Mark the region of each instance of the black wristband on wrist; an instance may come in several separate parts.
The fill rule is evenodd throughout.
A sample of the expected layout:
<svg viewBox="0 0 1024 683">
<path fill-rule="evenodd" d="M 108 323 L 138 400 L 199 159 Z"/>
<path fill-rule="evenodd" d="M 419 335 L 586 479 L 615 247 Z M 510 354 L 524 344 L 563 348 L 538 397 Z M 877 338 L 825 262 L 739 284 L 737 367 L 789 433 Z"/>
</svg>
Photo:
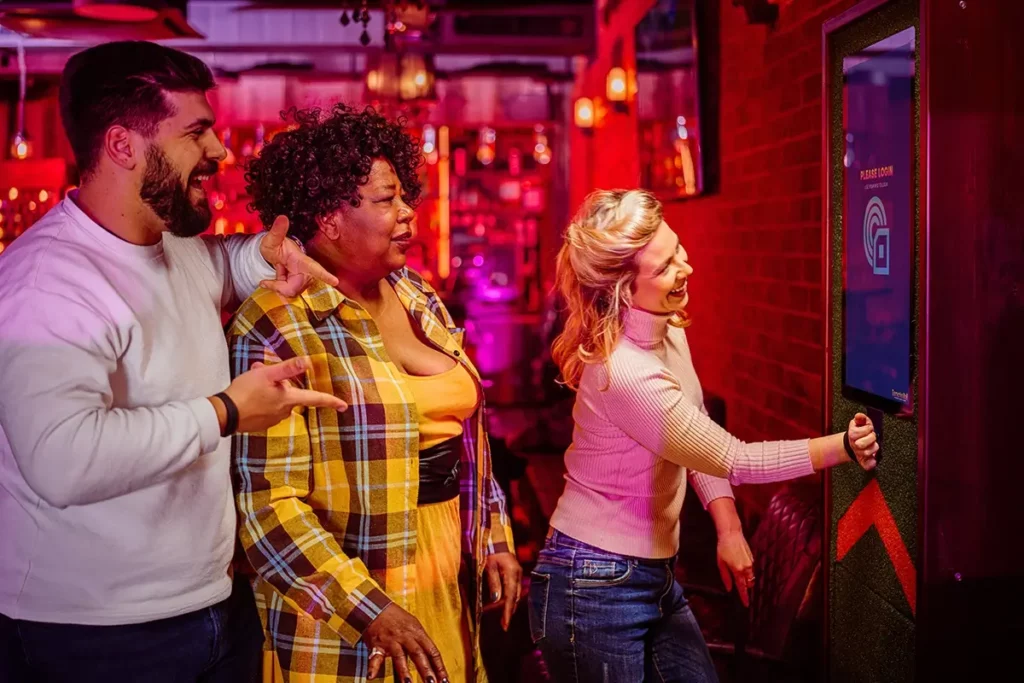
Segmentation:
<svg viewBox="0 0 1024 683">
<path fill-rule="evenodd" d="M 221 433 L 222 437 L 232 436 L 237 431 L 239 422 L 239 412 L 235 403 L 226 393 L 222 392 L 215 395 L 215 397 L 221 400 L 224 405 L 226 414 L 226 419 L 224 428 Z"/>
<path fill-rule="evenodd" d="M 857 462 L 857 458 L 849 440 L 849 431 L 843 433 L 843 445 L 847 455 L 852 461 Z"/>
</svg>

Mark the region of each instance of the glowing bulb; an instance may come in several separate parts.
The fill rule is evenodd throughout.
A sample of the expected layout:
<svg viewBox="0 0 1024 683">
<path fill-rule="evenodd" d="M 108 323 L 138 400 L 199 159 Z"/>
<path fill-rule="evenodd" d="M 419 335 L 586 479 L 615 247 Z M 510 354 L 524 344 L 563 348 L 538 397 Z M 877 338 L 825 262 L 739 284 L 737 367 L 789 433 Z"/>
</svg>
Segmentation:
<svg viewBox="0 0 1024 683">
<path fill-rule="evenodd" d="M 592 128 L 594 123 L 594 106 L 591 98 L 581 97 L 576 100 L 574 111 L 574 119 L 577 126 L 581 128 Z"/>
<path fill-rule="evenodd" d="M 16 133 L 11 141 L 10 152 L 14 159 L 23 160 L 32 155 L 32 145 L 22 132 Z"/>
<path fill-rule="evenodd" d="M 485 166 L 491 164 L 495 157 L 495 152 L 493 146 L 484 144 L 479 147 L 477 153 L 477 158 L 480 163 Z"/>
<path fill-rule="evenodd" d="M 426 86 L 427 81 L 427 77 L 425 72 L 419 71 L 421 72 L 417 72 L 414 78 L 414 83 L 417 87 L 421 88 Z"/>
<path fill-rule="evenodd" d="M 235 226 L 235 232 L 238 233 L 244 233 L 245 231 L 245 227 L 244 223 L 240 222 L 237 222 Z"/>
<path fill-rule="evenodd" d="M 215 233 L 219 235 L 225 234 L 228 222 L 226 218 L 220 217 L 215 222 Z"/>
<path fill-rule="evenodd" d="M 28 205 L 29 210 L 34 212 L 37 208 L 37 203 L 34 201 L 30 201 Z"/>
<path fill-rule="evenodd" d="M 615 67 L 609 70 L 606 81 L 606 95 L 608 100 L 618 102 L 625 101 L 627 93 L 626 75 L 624 69 L 620 67 Z"/>
<path fill-rule="evenodd" d="M 48 200 L 49 196 L 48 192 L 45 190 L 40 190 L 39 195 L 39 201 L 41 202 L 45 202 Z"/>
<path fill-rule="evenodd" d="M 11 201 L 16 201 L 20 193 L 16 187 L 12 187 L 9 191 L 8 196 Z"/>
<path fill-rule="evenodd" d="M 423 127 L 422 144 L 423 153 L 426 155 L 430 155 L 436 151 L 436 130 L 433 125 L 428 124 Z"/>
</svg>

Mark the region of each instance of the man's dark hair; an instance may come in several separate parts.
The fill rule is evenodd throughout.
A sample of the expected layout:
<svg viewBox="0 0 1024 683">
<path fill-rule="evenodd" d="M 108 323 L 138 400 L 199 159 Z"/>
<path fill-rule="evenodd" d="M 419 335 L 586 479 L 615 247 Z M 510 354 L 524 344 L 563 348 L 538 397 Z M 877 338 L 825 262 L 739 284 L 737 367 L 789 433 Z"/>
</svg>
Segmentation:
<svg viewBox="0 0 1024 683">
<path fill-rule="evenodd" d="M 414 206 L 421 195 L 421 185 L 417 170 L 423 159 L 419 144 L 405 129 L 403 119 L 390 120 L 372 108 L 358 109 L 339 103 L 328 109 L 312 108 L 300 110 L 294 108 L 285 113 L 285 118 L 293 122 L 293 128 L 277 134 L 249 164 L 245 176 L 251 201 L 248 207 L 257 213 L 266 227 L 271 226 L 276 216 L 285 214 L 290 220 L 289 233 L 305 243 L 312 239 L 318 232 L 317 219 L 338 210 L 344 203 L 357 208 L 361 202 L 360 187 L 366 184 L 375 159 L 385 159 L 392 164 L 401 183 L 404 200 Z"/>
<path fill-rule="evenodd" d="M 154 135 L 160 122 L 175 113 L 165 96 L 165 92 L 207 91 L 215 87 L 214 75 L 204 62 L 183 52 L 145 41 L 123 41 L 103 44 L 87 49 L 72 56 L 63 70 L 59 97 L 62 122 L 81 174 L 86 177 L 97 165 L 105 133 L 112 125 L 120 125 L 148 137 Z"/>
</svg>

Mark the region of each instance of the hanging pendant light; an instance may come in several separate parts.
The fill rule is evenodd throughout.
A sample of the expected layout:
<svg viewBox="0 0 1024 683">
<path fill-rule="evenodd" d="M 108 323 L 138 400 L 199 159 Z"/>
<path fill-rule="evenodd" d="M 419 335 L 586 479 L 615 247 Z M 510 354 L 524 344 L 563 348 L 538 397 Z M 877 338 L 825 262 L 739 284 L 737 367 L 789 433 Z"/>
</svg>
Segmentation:
<svg viewBox="0 0 1024 683">
<path fill-rule="evenodd" d="M 25 107 L 27 73 L 23 43 L 19 41 L 17 45 L 17 58 L 19 70 L 19 96 L 17 108 L 15 132 L 11 140 L 10 153 L 13 159 L 23 160 L 32 156 L 32 145 L 26 136 L 24 127 L 25 119 L 24 111 Z"/>
<path fill-rule="evenodd" d="M 384 31 L 383 35 L 384 47 L 389 48 L 393 45 L 394 35 L 404 33 L 410 29 L 407 13 L 414 10 L 418 13 L 430 12 L 428 4 L 422 0 L 382 0 L 381 5 Z M 365 48 L 372 42 L 368 27 L 370 20 L 370 13 L 368 7 L 368 0 L 362 0 L 357 7 L 349 8 L 350 2 L 342 2 L 342 12 L 339 18 L 339 23 L 346 28 L 350 23 L 363 25 L 359 40 Z M 355 5 L 355 1 L 350 4 Z"/>
<path fill-rule="evenodd" d="M 576 125 L 580 128 L 586 130 L 592 129 L 594 125 L 594 103 L 592 99 L 587 97 L 580 97 L 575 101 L 574 108 L 574 120 Z"/>
</svg>

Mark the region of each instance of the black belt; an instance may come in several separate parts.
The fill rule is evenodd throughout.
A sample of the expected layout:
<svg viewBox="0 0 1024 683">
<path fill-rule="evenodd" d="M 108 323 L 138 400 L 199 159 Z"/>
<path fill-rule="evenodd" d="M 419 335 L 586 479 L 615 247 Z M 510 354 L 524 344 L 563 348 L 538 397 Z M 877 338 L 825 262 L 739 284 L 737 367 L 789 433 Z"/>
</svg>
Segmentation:
<svg viewBox="0 0 1024 683">
<path fill-rule="evenodd" d="M 449 501 L 460 495 L 459 474 L 462 446 L 462 437 L 460 436 L 445 441 L 430 448 L 419 451 L 419 485 L 418 506 Z"/>
</svg>

